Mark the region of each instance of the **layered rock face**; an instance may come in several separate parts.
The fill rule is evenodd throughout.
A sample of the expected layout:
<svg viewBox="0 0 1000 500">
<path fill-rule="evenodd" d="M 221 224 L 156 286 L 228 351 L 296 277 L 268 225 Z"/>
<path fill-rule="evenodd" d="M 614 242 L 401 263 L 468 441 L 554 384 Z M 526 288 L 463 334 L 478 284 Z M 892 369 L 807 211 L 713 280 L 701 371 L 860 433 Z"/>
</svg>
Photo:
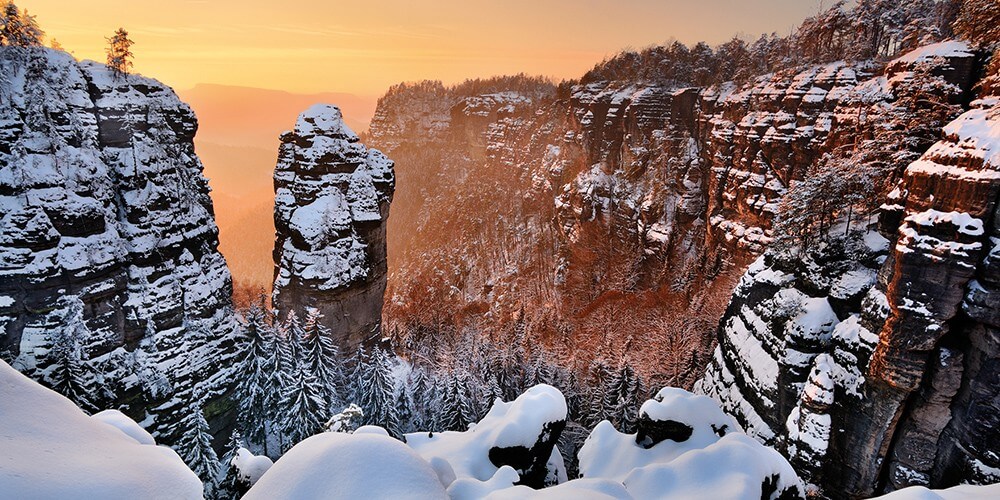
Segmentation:
<svg viewBox="0 0 1000 500">
<path fill-rule="evenodd" d="M 273 303 L 283 317 L 292 312 L 303 314 L 306 308 L 317 308 L 324 316 L 324 320 L 341 347 L 352 348 L 378 334 L 386 281 L 386 225 L 395 182 L 392 162 L 377 150 L 366 148 L 344 123 L 339 109 L 329 105 L 314 105 L 299 116 L 294 130 L 283 135 L 274 176 L 275 186 L 275 218 L 276 236 L 274 253 L 275 271 Z"/>
<path fill-rule="evenodd" d="M 836 63 L 764 76 L 743 85 L 730 83 L 704 89 L 641 81 L 595 81 L 553 89 L 528 81 L 501 82 L 479 95 L 429 84 L 404 88 L 384 97 L 370 131 L 376 145 L 385 146 L 399 163 L 401 187 L 395 203 L 411 216 L 390 221 L 390 248 L 401 247 L 390 262 L 392 274 L 406 279 L 390 279 L 387 319 L 404 331 L 435 331 L 445 321 L 455 321 L 455 331 L 485 315 L 491 324 L 476 326 L 489 331 L 527 316 L 529 335 L 551 338 L 569 332 L 573 343 L 593 354 L 600 345 L 614 353 L 625 347 L 632 331 L 679 331 L 700 346 L 679 356 L 692 373 L 708 360 L 697 355 L 709 349 L 717 322 L 741 273 L 773 241 L 772 223 L 790 184 L 805 178 L 824 155 L 868 137 L 902 114 L 919 126 L 924 116 L 907 106 L 915 91 L 900 76 L 923 64 L 950 83 L 936 93 L 952 101 L 971 85 L 972 58 L 961 43 L 909 55 L 888 66 Z M 637 364 L 653 368 L 676 364 L 675 353 L 630 351 Z M 445 304 L 457 313 L 447 320 L 423 316 L 422 300 Z M 658 307 L 664 311 L 654 323 L 637 320 Z M 935 55 L 952 54 L 946 61 Z"/>
<path fill-rule="evenodd" d="M 760 257 L 743 278 L 720 324 L 718 349 L 705 377 L 695 388 L 716 398 L 760 439 L 782 448 L 812 486 L 830 497 L 861 497 L 918 484 L 943 487 L 965 482 L 982 484 L 1000 481 L 1000 460 L 995 451 L 1000 438 L 997 413 L 1000 347 L 996 326 L 999 301 L 996 292 L 997 206 L 1000 189 L 1000 100 L 990 98 L 974 102 L 971 109 L 944 128 L 944 138 L 906 168 L 901 183 L 883 206 L 876 229 L 869 226 L 861 249 L 820 248 L 797 260 L 772 252 Z"/>
<path fill-rule="evenodd" d="M 116 79 L 104 65 L 78 61 L 65 52 L 41 49 L 0 48 L 0 201 L 0 350 L 21 371 L 72 396 L 83 408 L 119 408 L 169 444 L 178 436 L 179 409 L 200 400 L 215 425 L 223 425 L 223 394 L 228 390 L 237 325 L 231 303 L 231 277 L 217 249 L 217 232 L 207 183 L 192 142 L 198 124 L 192 111 L 165 84 L 135 75 Z"/>
</svg>

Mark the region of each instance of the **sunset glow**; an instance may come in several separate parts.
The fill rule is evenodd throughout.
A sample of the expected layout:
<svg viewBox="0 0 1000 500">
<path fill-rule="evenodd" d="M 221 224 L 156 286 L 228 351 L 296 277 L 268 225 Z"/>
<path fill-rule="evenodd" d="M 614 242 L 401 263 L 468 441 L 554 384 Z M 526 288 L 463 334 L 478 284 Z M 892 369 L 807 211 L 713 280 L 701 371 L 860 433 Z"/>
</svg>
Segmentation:
<svg viewBox="0 0 1000 500">
<path fill-rule="evenodd" d="M 786 34 L 806 16 L 818 11 L 818 0 L 708 0 L 696 2 L 677 0 L 629 0 L 613 2 L 594 0 L 433 1 L 382 0 L 375 2 L 355 2 L 308 0 L 281 2 L 223 0 L 129 1 L 96 0 L 76 3 L 63 0 L 27 0 L 19 3 L 37 17 L 48 34 L 79 58 L 104 59 L 105 37 L 120 25 L 128 29 L 136 43 L 135 69 L 183 90 L 202 82 L 308 92 L 335 91 L 375 97 L 395 82 L 437 78 L 448 83 L 474 77 L 523 72 L 561 78 L 576 78 L 604 57 L 629 46 L 640 47 L 674 38 L 689 44 L 702 40 L 716 45 L 739 32 L 750 38 L 767 31 Z"/>
</svg>

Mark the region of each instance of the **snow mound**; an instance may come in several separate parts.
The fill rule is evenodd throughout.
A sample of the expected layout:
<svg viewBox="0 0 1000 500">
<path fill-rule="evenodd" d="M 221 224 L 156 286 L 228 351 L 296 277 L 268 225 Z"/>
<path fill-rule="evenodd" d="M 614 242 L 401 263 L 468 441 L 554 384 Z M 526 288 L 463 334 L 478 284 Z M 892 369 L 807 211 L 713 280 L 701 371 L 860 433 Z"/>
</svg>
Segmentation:
<svg viewBox="0 0 1000 500">
<path fill-rule="evenodd" d="M 963 485 L 941 490 L 932 490 L 922 486 L 914 486 L 902 489 L 876 498 L 887 500 L 989 500 L 1000 498 L 1000 484 L 981 486 Z"/>
<path fill-rule="evenodd" d="M 237 451 L 237 455 L 232 458 L 232 463 L 238 471 L 239 479 L 252 486 L 273 466 L 273 462 L 269 457 L 255 455 L 245 448 L 240 447 Z"/>
<path fill-rule="evenodd" d="M 559 390 L 549 385 L 538 385 L 529 389 L 512 402 L 497 401 L 484 418 L 469 430 L 464 432 L 414 433 L 406 435 L 406 442 L 426 460 L 442 459 L 448 463 L 458 479 L 471 478 L 481 481 L 488 481 L 495 476 L 500 467 L 491 460 L 497 449 L 523 448 L 525 454 L 531 453 L 539 443 L 554 442 L 557 435 L 552 432 L 558 426 L 560 430 L 566 418 L 567 410 L 565 399 Z M 553 451 L 553 456 L 559 452 Z"/>
<path fill-rule="evenodd" d="M 275 463 L 244 496 L 244 500 L 265 499 L 269 500 L 290 499 L 300 500 L 327 499 L 389 498 L 396 499 L 447 499 L 445 491 L 433 469 L 413 451 L 404 444 L 392 438 L 374 433 L 351 434 L 341 433 L 321 433 L 298 443 Z"/>
<path fill-rule="evenodd" d="M 708 498 L 716 499 L 777 498 L 786 490 L 798 490 L 801 497 L 803 490 L 794 471 L 785 459 L 776 451 L 766 447 L 742 433 L 730 433 L 703 449 L 692 450 L 669 462 L 652 464 L 634 469 L 624 480 L 625 489 L 636 499 L 650 498 L 669 499 Z"/>
<path fill-rule="evenodd" d="M 633 498 L 620 482 L 603 479 L 578 479 L 554 486 L 538 490 L 522 485 L 515 485 L 519 478 L 517 472 L 509 466 L 503 466 L 489 481 L 479 481 L 469 478 L 456 481 L 447 491 L 451 500 L 477 500 L 481 499 L 498 500 L 547 499 L 563 499 L 584 498 L 589 500 L 622 499 L 629 500 Z"/>
<path fill-rule="evenodd" d="M 639 434 L 624 434 L 615 429 L 609 421 L 604 421 L 597 425 L 585 442 L 579 453 L 580 471 L 583 477 L 596 477 L 623 480 L 635 469 L 651 464 L 669 462 L 687 452 L 707 447 L 717 441 L 728 432 L 741 432 L 740 428 L 733 418 L 723 413 L 716 402 L 707 396 L 698 396 L 682 389 L 664 388 L 651 400 L 646 401 L 639 409 Z M 663 433 L 671 436 L 663 439 Z M 656 431 L 660 428 L 664 428 L 662 433 Z M 657 434 L 661 434 L 659 439 L 655 439 Z"/>
<path fill-rule="evenodd" d="M 119 412 L 103 412 L 90 418 L 66 398 L 28 379 L 0 360 L 0 444 L 0 492 L 4 498 L 31 498 L 172 499 L 202 499 L 202 484 L 174 451 L 166 447 L 154 445 L 150 436 Z"/>
<path fill-rule="evenodd" d="M 117 428 L 140 444 L 149 445 L 155 445 L 155 439 L 148 432 L 127 416 L 117 410 L 104 410 L 90 417 Z"/>
<path fill-rule="evenodd" d="M 761 498 L 776 497 L 786 492 L 803 494 L 801 482 L 789 464 L 780 454 L 745 435 L 733 418 L 723 413 L 715 401 L 705 396 L 698 396 L 678 388 L 664 388 L 651 400 L 646 401 L 640 408 L 637 434 L 622 434 L 606 421 L 600 423 L 587 439 L 579 453 L 581 477 L 621 481 L 630 495 L 636 498 Z"/>
</svg>

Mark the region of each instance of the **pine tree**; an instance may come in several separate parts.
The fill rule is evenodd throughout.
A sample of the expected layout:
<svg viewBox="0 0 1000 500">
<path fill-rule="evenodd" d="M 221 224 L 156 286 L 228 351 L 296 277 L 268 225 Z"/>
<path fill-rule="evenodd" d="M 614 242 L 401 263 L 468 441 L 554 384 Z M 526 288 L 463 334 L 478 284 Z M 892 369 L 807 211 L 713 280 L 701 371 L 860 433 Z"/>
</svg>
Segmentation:
<svg viewBox="0 0 1000 500">
<path fill-rule="evenodd" d="M 413 426 L 415 417 L 414 404 L 410 394 L 408 385 L 403 383 L 397 392 L 395 403 L 395 411 L 397 416 L 399 433 L 401 435 L 418 430 Z"/>
<path fill-rule="evenodd" d="M 595 359 L 588 370 L 589 392 L 585 405 L 586 407 L 582 421 L 585 426 L 592 428 L 602 421 L 611 419 L 611 413 L 606 404 L 606 392 L 611 378 L 610 371 L 603 359 Z"/>
<path fill-rule="evenodd" d="M 418 366 L 414 366 L 410 373 L 408 382 L 407 384 L 413 405 L 413 412 L 411 426 L 412 431 L 420 431 L 431 428 L 433 424 L 433 417 L 429 409 L 433 404 L 433 381 L 430 375 L 422 368 Z"/>
<path fill-rule="evenodd" d="M 83 359 L 83 351 L 79 340 L 89 337 L 90 333 L 83 316 L 83 303 L 79 298 L 73 297 L 60 300 L 60 304 L 65 307 L 65 312 L 59 321 L 63 328 L 52 333 L 51 346 L 46 356 L 46 363 L 49 368 L 48 373 L 43 381 L 53 389 L 67 397 L 87 412 L 97 412 L 99 404 L 109 395 L 101 387 L 101 377 L 88 360 Z"/>
<path fill-rule="evenodd" d="M 127 79 L 130 70 L 133 66 L 132 58 L 134 54 L 130 49 L 134 43 L 129 37 L 128 32 L 123 28 L 118 28 L 112 36 L 106 39 L 109 45 L 106 51 L 107 59 L 106 64 L 111 69 L 113 74 L 116 79 L 120 77 Z"/>
<path fill-rule="evenodd" d="M 458 378 L 453 375 L 446 380 L 439 410 L 438 426 L 441 430 L 462 431 L 467 431 L 470 423 L 472 423 L 472 410 L 462 388 L 462 383 Z"/>
<path fill-rule="evenodd" d="M 204 416 L 201 402 L 196 400 L 191 402 L 185 411 L 185 415 L 181 422 L 183 434 L 178 444 L 178 453 L 184 461 L 191 469 L 204 483 L 207 497 L 211 495 L 216 485 L 216 475 L 219 467 L 218 458 L 211 444 L 211 435 L 209 431 L 209 426 Z"/>
<path fill-rule="evenodd" d="M 365 425 L 374 425 L 381 426 L 393 436 L 400 437 L 398 416 L 396 412 L 391 362 L 383 348 L 375 347 L 363 367 L 358 403 L 364 412 L 363 421 Z"/>
<path fill-rule="evenodd" d="M 239 375 L 236 390 L 239 407 L 238 424 L 250 442 L 260 444 L 267 455 L 267 427 L 269 398 L 268 391 L 273 389 L 270 385 L 272 374 L 269 370 L 269 365 L 272 361 L 272 336 L 269 331 L 269 326 L 265 323 L 263 310 L 257 304 L 252 304 L 247 312 L 244 333 L 246 345 L 243 357 L 238 366 Z"/>
<path fill-rule="evenodd" d="M 321 322 L 323 317 L 318 309 L 310 308 L 307 313 L 304 329 L 303 355 L 305 362 L 324 390 L 324 397 L 328 407 L 338 406 L 345 403 L 339 395 L 343 394 L 344 372 L 340 357 L 340 353 L 333 341 L 330 331 Z"/>
<path fill-rule="evenodd" d="M 629 364 L 623 361 L 616 375 L 609 379 L 604 396 L 604 411 L 610 414 L 612 423 L 622 432 L 627 433 L 635 432 L 635 426 L 642 393 L 641 381 Z"/>
<path fill-rule="evenodd" d="M 320 426 L 327 418 L 328 412 L 323 389 L 318 381 L 303 362 L 295 371 L 282 395 L 280 406 L 282 413 L 282 430 L 287 440 L 284 444 L 286 450 L 295 444 L 311 436 L 320 430 Z"/>
<path fill-rule="evenodd" d="M 346 394 L 348 403 L 358 403 L 361 398 L 362 387 L 364 386 L 365 372 L 367 368 L 367 358 L 365 350 L 363 346 L 359 346 L 350 360 L 351 372 L 346 381 Z"/>
<path fill-rule="evenodd" d="M 219 485 L 215 491 L 215 497 L 221 499 L 233 499 L 241 497 L 246 491 L 248 485 L 243 484 L 239 477 L 240 473 L 239 469 L 233 462 L 238 455 L 239 450 L 244 447 L 242 437 L 239 431 L 234 431 L 231 436 L 226 448 L 226 452 L 220 462 L 216 482 Z"/>
<path fill-rule="evenodd" d="M 2 11 L 0 18 L 0 45 L 5 45 L 17 47 L 33 47 L 40 46 L 44 33 L 40 28 L 35 17 L 31 15 L 25 10 L 20 10 L 12 1 L 8 1 L 1 7 Z"/>
<path fill-rule="evenodd" d="M 497 400 L 503 401 L 504 395 L 495 375 L 490 374 L 483 385 L 481 390 L 483 405 L 485 409 L 481 417 L 486 415 L 493 406 Z"/>
</svg>

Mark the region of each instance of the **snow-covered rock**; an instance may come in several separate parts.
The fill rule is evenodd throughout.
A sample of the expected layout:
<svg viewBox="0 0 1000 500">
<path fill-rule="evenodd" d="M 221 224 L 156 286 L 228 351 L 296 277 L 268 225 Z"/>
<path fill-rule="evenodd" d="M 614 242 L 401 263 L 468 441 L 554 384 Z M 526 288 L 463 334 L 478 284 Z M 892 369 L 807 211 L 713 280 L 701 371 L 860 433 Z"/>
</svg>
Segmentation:
<svg viewBox="0 0 1000 500">
<path fill-rule="evenodd" d="M 449 460 L 459 464 L 459 478 L 450 483 L 448 493 L 452 499 L 557 498 L 597 498 L 634 499 L 661 498 L 803 498 L 805 491 L 795 472 L 781 455 L 745 435 L 734 420 L 722 412 L 716 402 L 704 396 L 697 396 L 681 389 L 664 388 L 652 399 L 642 404 L 637 434 L 622 434 L 606 421 L 599 424 L 588 437 L 579 455 L 581 477 L 538 490 L 521 485 L 523 477 L 511 466 L 488 466 L 480 453 L 470 446 L 452 447 L 448 450 Z M 488 417 L 462 436 L 466 442 L 479 427 L 496 428 L 498 419 L 507 419 L 507 428 L 512 428 L 515 422 L 525 420 L 524 412 L 509 412 Z M 470 473 L 460 467 L 480 466 Z M 426 450 L 426 444 L 416 446 L 419 451 Z"/>
<path fill-rule="evenodd" d="M 425 459 L 432 463 L 439 459 L 446 461 L 457 480 L 468 478 L 487 482 L 497 474 L 498 469 L 507 466 L 519 477 L 515 482 L 537 488 L 565 481 L 566 475 L 559 452 L 555 445 L 565 424 L 567 412 L 565 399 L 558 389 L 547 385 L 536 385 L 511 402 L 496 401 L 485 417 L 467 431 L 425 432 L 412 433 L 405 436 L 407 444 Z"/>
<path fill-rule="evenodd" d="M 237 324 L 231 304 L 231 276 L 220 253 L 208 185 L 192 142 L 198 123 L 190 108 L 162 83 L 137 75 L 116 79 L 106 66 L 90 61 L 79 62 L 63 51 L 40 48 L 22 50 L 0 46 L 0 158 L 0 356 L 22 372 L 73 397 L 76 402 L 91 411 L 113 406 L 142 424 L 162 442 L 173 443 L 178 434 L 179 410 L 194 399 L 215 401 L 230 388 Z"/>
<path fill-rule="evenodd" d="M 448 497 L 434 470 L 414 451 L 401 442 L 388 436 L 371 433 L 352 434 L 340 433 L 320 433 L 299 443 L 281 457 L 257 482 L 243 499 L 289 500 L 382 498 L 423 500 L 444 499 Z"/>
<path fill-rule="evenodd" d="M 165 499 L 202 499 L 202 483 L 171 448 L 159 446 L 134 422 L 118 412 L 104 412 L 89 418 L 68 399 L 26 378 L 4 362 L 0 361 L 0 485 L 0 497 L 21 499 L 38 498 Z"/>
<path fill-rule="evenodd" d="M 832 247 L 815 249 L 793 258 L 776 252 L 763 255 L 744 275 L 720 324 L 718 349 L 697 391 L 714 397 L 746 427 L 749 433 L 784 452 L 813 490 L 832 496 L 868 496 L 913 485 L 947 485 L 959 481 L 982 484 L 1000 482 L 1000 461 L 994 445 L 1000 441 L 1000 423 L 996 407 L 1000 392 L 996 382 L 1000 367 L 1000 273 L 995 252 L 1000 235 L 996 222 L 1000 192 L 1000 101 L 986 98 L 943 128 L 944 137 L 908 166 L 881 212 L 877 225 L 888 245 L 866 236 L 864 256 L 853 256 Z"/>
<path fill-rule="evenodd" d="M 318 103 L 305 111 L 297 119 L 294 130 L 282 135 L 278 161 L 274 174 L 276 235 L 274 256 L 277 272 L 274 284 L 273 303 L 283 316 L 292 311 L 302 312 L 307 308 L 317 308 L 340 345 L 350 349 L 375 334 L 380 324 L 383 296 L 386 285 L 385 225 L 395 184 L 393 162 L 377 150 L 366 148 L 344 122 L 339 107 Z"/>
</svg>

